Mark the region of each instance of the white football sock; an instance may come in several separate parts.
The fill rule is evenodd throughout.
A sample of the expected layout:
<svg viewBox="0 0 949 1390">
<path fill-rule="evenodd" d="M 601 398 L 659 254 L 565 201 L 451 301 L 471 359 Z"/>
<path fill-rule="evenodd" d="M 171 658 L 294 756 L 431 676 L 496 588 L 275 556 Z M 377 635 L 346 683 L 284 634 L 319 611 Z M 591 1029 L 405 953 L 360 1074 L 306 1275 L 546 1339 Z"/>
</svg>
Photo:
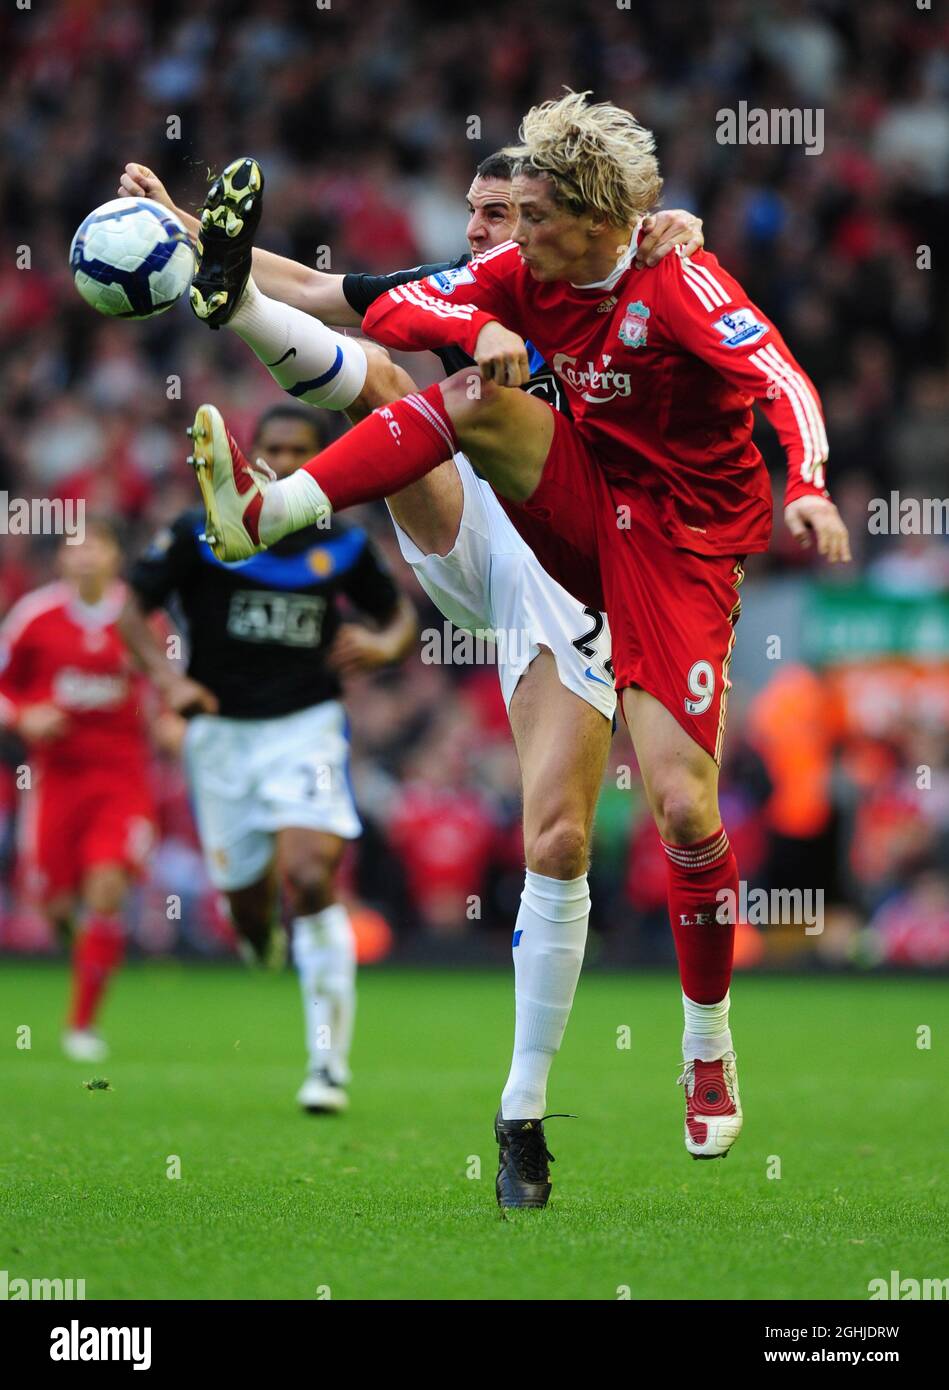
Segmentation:
<svg viewBox="0 0 949 1390">
<path fill-rule="evenodd" d="M 293 961 L 300 979 L 304 1008 L 308 1056 L 311 1071 L 326 1070 L 337 1084 L 346 1084 L 349 1079 L 348 1063 L 355 1013 L 355 987 L 356 965 L 355 942 L 348 913 L 342 904 L 334 904 L 318 913 L 293 919 L 292 928 Z"/>
<path fill-rule="evenodd" d="M 300 467 L 287 478 L 268 483 L 265 490 L 258 522 L 258 533 L 262 544 L 270 546 L 289 533 L 314 524 L 328 528 L 332 510 L 330 502 L 312 474 Z"/>
<path fill-rule="evenodd" d="M 711 1004 L 699 1004 L 682 994 L 685 1022 L 685 1029 L 682 1042 L 684 1059 L 688 1061 L 694 1060 L 711 1061 L 719 1060 L 727 1052 L 734 1049 L 729 1025 L 730 991 L 721 1001 Z"/>
<path fill-rule="evenodd" d="M 547 1080 L 554 1055 L 558 1051 L 569 1015 L 583 959 L 590 909 L 587 874 L 565 882 L 527 871 L 515 928 L 513 949 L 516 1013 L 514 1051 L 509 1076 L 502 1095 L 501 1112 L 504 1119 L 540 1118 L 545 1112 Z"/>
<path fill-rule="evenodd" d="M 292 396 L 309 404 L 332 410 L 344 410 L 359 395 L 365 382 L 368 366 L 365 352 L 359 343 L 334 331 L 312 316 L 298 309 L 263 295 L 249 278 L 243 297 L 227 325 L 248 344 L 280 386 Z"/>
</svg>

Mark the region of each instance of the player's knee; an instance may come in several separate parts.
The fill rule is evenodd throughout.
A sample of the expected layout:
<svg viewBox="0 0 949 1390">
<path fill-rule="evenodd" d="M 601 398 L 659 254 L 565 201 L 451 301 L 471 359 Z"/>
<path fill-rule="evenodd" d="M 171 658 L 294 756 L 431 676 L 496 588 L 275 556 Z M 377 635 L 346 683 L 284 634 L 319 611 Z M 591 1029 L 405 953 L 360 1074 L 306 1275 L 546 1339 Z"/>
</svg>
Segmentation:
<svg viewBox="0 0 949 1390">
<path fill-rule="evenodd" d="M 446 379 L 442 384 L 442 395 L 445 408 L 462 443 L 465 429 L 488 422 L 491 412 L 503 401 L 502 388 L 493 383 L 483 380 L 477 367 L 473 365 Z"/>
<path fill-rule="evenodd" d="M 109 915 L 117 913 L 122 907 L 127 889 L 127 878 L 123 870 L 116 866 L 107 866 L 92 872 L 87 879 L 83 891 L 83 898 L 86 906 L 94 912 Z"/>
<path fill-rule="evenodd" d="M 702 839 L 715 831 L 720 823 L 720 815 L 714 789 L 705 785 L 701 779 L 677 775 L 653 790 L 656 824 L 662 839 L 669 843 L 687 845 Z"/>
<path fill-rule="evenodd" d="M 528 835 L 525 846 L 527 865 L 531 871 L 548 877 L 560 879 L 572 879 L 584 873 L 588 866 L 588 845 L 586 831 L 580 819 L 564 814 L 551 818 L 535 832 Z"/>
<path fill-rule="evenodd" d="M 353 422 L 358 422 L 379 407 L 401 398 L 415 389 L 413 381 L 403 369 L 393 362 L 385 348 L 366 339 L 358 339 L 367 359 L 367 375 L 361 392 L 347 409 L 346 413 Z"/>
<path fill-rule="evenodd" d="M 286 863 L 282 868 L 281 875 L 283 891 L 288 899 L 294 916 L 306 915 L 321 911 L 333 901 L 333 870 L 328 862 L 318 857 L 308 857 Z"/>
</svg>

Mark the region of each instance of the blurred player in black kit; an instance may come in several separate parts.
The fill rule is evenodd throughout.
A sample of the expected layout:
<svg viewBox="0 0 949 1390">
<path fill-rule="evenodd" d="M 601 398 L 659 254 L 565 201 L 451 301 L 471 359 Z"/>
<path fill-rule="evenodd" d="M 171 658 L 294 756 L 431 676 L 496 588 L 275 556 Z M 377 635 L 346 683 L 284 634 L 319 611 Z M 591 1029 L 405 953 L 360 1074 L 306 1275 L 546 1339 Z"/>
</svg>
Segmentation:
<svg viewBox="0 0 949 1390">
<path fill-rule="evenodd" d="M 399 661 L 407 653 L 416 633 L 414 609 L 398 590 L 363 530 L 352 525 L 310 526 L 260 557 L 234 565 L 220 562 L 203 539 L 204 510 L 196 506 L 156 537 L 130 573 L 130 595 L 118 624 L 128 645 L 176 711 L 188 715 L 183 756 L 211 881 L 226 895 L 235 927 L 261 960 L 283 944 L 277 914 L 281 895 L 287 907 L 293 954 L 304 998 L 309 1067 L 297 1101 L 311 1113 L 345 1109 L 355 1002 L 355 946 L 346 907 L 336 899 L 335 876 L 347 843 L 362 831 L 350 787 L 348 723 L 340 698 L 343 678 Z M 290 401 L 267 410 L 255 429 L 254 452 L 281 478 L 289 475 L 322 444 L 319 415 Z M 188 630 L 190 653 L 186 677 L 176 671 L 145 618 L 151 610 L 170 606 Z M 373 626 L 343 620 L 336 599 L 343 595 Z"/>
</svg>

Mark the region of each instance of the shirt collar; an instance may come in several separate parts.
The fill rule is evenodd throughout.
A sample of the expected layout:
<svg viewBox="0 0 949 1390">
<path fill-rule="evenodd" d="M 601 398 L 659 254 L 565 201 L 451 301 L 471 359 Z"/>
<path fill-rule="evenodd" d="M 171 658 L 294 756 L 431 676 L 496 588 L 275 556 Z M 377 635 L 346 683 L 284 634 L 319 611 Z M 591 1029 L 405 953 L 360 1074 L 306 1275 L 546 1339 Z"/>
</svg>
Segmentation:
<svg viewBox="0 0 949 1390">
<path fill-rule="evenodd" d="M 572 288 L 584 290 L 612 290 L 633 263 L 642 230 L 642 218 L 640 218 L 633 227 L 629 243 L 621 252 L 615 267 L 604 280 L 583 284 L 571 284 Z"/>
<path fill-rule="evenodd" d="M 69 612 L 72 619 L 80 626 L 92 629 L 102 628 L 110 625 L 116 621 L 124 606 L 125 592 L 124 587 L 118 580 L 108 586 L 101 599 L 95 604 L 85 603 L 72 589 L 69 604 Z"/>
</svg>

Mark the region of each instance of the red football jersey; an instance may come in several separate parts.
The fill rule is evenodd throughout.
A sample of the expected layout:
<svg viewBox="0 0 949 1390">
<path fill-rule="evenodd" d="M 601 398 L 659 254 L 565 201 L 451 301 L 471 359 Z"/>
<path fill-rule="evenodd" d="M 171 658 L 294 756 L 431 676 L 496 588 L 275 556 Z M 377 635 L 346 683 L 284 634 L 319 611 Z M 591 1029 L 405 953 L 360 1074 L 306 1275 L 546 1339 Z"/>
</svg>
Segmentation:
<svg viewBox="0 0 949 1390">
<path fill-rule="evenodd" d="M 760 400 L 786 451 L 789 469 L 786 502 L 805 494 L 824 495 L 827 441 L 817 392 L 770 321 L 710 253 L 668 255 L 653 269 L 636 269 L 630 254 L 604 282 L 585 286 L 533 280 L 514 242 L 508 242 L 458 268 L 393 288 L 373 303 L 364 319 L 364 330 L 389 347 L 410 350 L 457 345 L 472 355 L 482 327 L 494 319 L 533 344 L 564 385 L 575 424 L 608 474 L 651 498 L 660 523 L 674 545 L 708 555 L 733 555 L 767 549 L 771 529 L 772 497 L 767 471 L 752 439 L 753 401 Z"/>
<path fill-rule="evenodd" d="M 61 737 L 36 745 L 33 756 L 86 770 L 121 761 L 132 778 L 141 775 L 147 762 L 148 748 L 140 707 L 143 686 L 115 625 L 125 599 L 125 585 L 116 582 L 97 605 L 85 605 L 68 585 L 59 581 L 32 592 L 15 604 L 0 628 L 0 721 L 12 726 L 21 707 L 42 702 L 54 704 L 68 716 L 68 728 Z"/>
</svg>

